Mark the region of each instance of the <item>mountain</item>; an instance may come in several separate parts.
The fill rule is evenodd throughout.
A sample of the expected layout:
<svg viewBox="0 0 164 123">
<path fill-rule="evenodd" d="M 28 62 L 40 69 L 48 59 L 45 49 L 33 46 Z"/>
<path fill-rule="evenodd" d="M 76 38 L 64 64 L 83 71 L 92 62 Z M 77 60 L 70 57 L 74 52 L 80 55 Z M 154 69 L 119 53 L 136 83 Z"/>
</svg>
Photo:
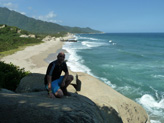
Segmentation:
<svg viewBox="0 0 164 123">
<path fill-rule="evenodd" d="M 4 8 L 0 7 L 0 24 L 6 24 L 11 26 L 15 26 L 27 31 L 35 33 L 52 34 L 59 33 L 57 32 L 62 32 L 79 33 L 102 33 L 102 32 L 95 30 L 92 29 L 88 27 L 86 28 L 75 27 L 63 26 L 55 23 L 42 21 L 41 20 L 37 20 L 33 18 L 28 17 L 19 13 L 15 11 L 12 11 L 7 8 Z"/>
</svg>

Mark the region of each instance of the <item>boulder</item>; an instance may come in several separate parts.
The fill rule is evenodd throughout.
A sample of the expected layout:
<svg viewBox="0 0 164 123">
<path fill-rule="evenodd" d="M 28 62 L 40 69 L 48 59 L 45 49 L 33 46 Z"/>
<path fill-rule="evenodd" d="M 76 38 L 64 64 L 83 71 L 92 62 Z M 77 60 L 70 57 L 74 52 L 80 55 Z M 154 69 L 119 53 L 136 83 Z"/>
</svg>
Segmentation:
<svg viewBox="0 0 164 123">
<path fill-rule="evenodd" d="M 45 42 L 48 41 L 56 41 L 56 38 L 54 37 L 52 37 L 48 35 L 49 36 L 47 36 L 43 39 L 41 40 Z"/>
<path fill-rule="evenodd" d="M 31 38 L 36 38 L 36 35 L 32 34 L 27 35 Z"/>
<path fill-rule="evenodd" d="M 16 90 L 17 93 L 25 93 L 34 92 L 45 91 L 44 78 L 45 75 L 44 74 L 36 73 L 32 73 L 28 75 L 21 79 L 21 80 Z M 78 75 L 74 74 L 73 73 L 74 81 L 73 79 L 72 84 L 81 83 L 79 79 L 78 80 Z M 73 93 L 76 93 L 76 91 L 74 87 L 75 86 L 70 86 L 72 85 L 68 86 L 68 90 Z M 79 89 L 78 89 L 79 91 L 81 90 Z"/>
<path fill-rule="evenodd" d="M 28 75 L 21 79 L 20 83 L 17 88 L 16 91 L 17 93 L 21 93 L 34 92 L 47 90 L 45 89 L 44 80 L 44 76 L 46 75 L 42 74 L 36 73 L 32 73 Z"/>
<path fill-rule="evenodd" d="M 23 38 L 28 38 L 30 36 L 23 34 L 19 36 Z"/>
<path fill-rule="evenodd" d="M 107 120 L 109 118 L 109 114 L 107 113 L 106 108 L 109 109 L 109 108 L 112 109 L 117 112 L 118 116 L 120 116 L 123 122 L 124 123 L 150 123 L 150 121 L 149 117 L 147 113 L 142 106 L 138 104 L 130 99 L 119 93 L 101 81 L 100 81 L 97 79 L 96 78 L 84 73 L 78 73 L 78 76 L 79 80 L 82 80 L 82 86 L 81 91 L 77 92 L 80 94 L 87 97 L 93 101 L 96 105 L 100 107 L 101 110 L 106 111 L 104 114 L 104 117 L 105 115 Z"/>
<path fill-rule="evenodd" d="M 6 25 L 2 25 L 1 27 L 0 25 L 0 29 L 4 28 L 5 26 L 6 28 Z"/>
<path fill-rule="evenodd" d="M 36 38 L 36 35 L 32 34 L 26 35 L 27 34 L 23 34 L 21 35 L 20 36 L 20 37 L 25 38 Z M 19 33 L 22 31 L 20 30 L 16 31 Z"/>
<path fill-rule="evenodd" d="M 72 84 L 76 84 L 77 82 L 81 82 L 82 86 L 78 93 L 72 85 L 68 86 L 68 91 L 71 92 L 71 96 L 69 97 L 64 96 L 63 98 L 59 99 L 58 98 L 52 99 L 48 98 L 47 92 L 45 91 L 44 82 L 44 74 L 32 73 L 22 79 L 16 91 L 18 93 L 22 93 L 20 94 L 13 93 L 6 91 L 3 93 L 1 93 L 1 102 L 5 104 L 0 104 L 2 111 L 6 111 L 6 114 L 2 115 L 2 117 L 0 113 L 0 118 L 6 116 L 6 119 L 3 120 L 7 122 L 7 112 L 12 119 L 16 122 L 23 122 L 23 120 L 33 122 L 33 121 L 38 122 L 42 121 L 45 122 L 52 122 L 59 123 L 57 122 L 68 123 L 77 123 L 75 122 L 82 123 L 119 123 L 150 123 L 149 117 L 144 109 L 138 104 L 117 92 L 111 88 L 95 78 L 87 74 L 82 73 L 78 73 L 78 77 L 75 73 L 71 73 L 74 77 Z M 22 117 L 17 115 L 17 112 L 21 112 Z M 10 113 L 9 113 L 8 109 L 11 109 Z M 15 116 L 10 115 L 15 113 Z M 14 116 L 16 119 L 14 120 Z"/>
<path fill-rule="evenodd" d="M 8 92 L 2 89 L 0 92 L 0 118 L 2 123 L 33 123 L 86 123 L 122 123 L 122 119 L 118 116 L 117 112 L 112 109 L 110 109 L 107 107 L 104 108 L 105 112 L 108 112 L 108 118 L 105 118 L 104 111 L 97 107 L 96 104 L 89 99 L 81 95 L 75 94 L 72 93 L 72 96 L 60 98 L 56 98 L 54 99 L 48 98 L 47 93 L 46 91 L 39 92 L 25 93 L 21 94 Z"/>
</svg>

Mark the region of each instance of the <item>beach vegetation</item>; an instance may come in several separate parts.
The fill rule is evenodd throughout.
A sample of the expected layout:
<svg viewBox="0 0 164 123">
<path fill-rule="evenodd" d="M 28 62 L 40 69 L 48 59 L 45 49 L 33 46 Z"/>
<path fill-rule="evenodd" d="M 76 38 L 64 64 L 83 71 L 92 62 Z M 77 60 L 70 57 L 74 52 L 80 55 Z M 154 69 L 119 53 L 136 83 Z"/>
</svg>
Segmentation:
<svg viewBox="0 0 164 123">
<path fill-rule="evenodd" d="M 30 73 L 29 71 L 25 71 L 25 69 L 23 68 L 19 68 L 19 67 L 12 64 L 13 63 L 8 64 L 3 62 L 4 61 L 0 61 L 0 88 L 4 88 L 10 90 L 15 91 L 19 84 L 21 79 L 25 76 L 29 74 Z"/>
<path fill-rule="evenodd" d="M 9 51 L 11 53 L 15 51 L 15 49 L 20 49 L 20 47 L 24 47 L 26 46 L 38 44 L 42 42 L 41 39 L 43 38 L 39 35 L 37 35 L 29 33 L 28 31 L 22 30 L 16 27 L 4 25 L 0 25 L 0 57 L 4 56 L 6 53 L 8 56 Z M 28 37 L 28 35 L 33 35 L 33 37 Z M 21 37 L 21 35 L 24 35 L 24 37 Z"/>
</svg>

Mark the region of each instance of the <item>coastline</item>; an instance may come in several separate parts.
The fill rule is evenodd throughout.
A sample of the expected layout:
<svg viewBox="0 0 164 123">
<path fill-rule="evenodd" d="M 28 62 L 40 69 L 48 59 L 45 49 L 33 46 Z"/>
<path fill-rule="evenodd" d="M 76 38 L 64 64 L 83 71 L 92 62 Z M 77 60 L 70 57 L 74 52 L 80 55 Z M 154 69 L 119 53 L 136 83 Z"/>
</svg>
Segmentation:
<svg viewBox="0 0 164 123">
<path fill-rule="evenodd" d="M 124 122 L 132 121 L 134 122 L 138 122 L 138 116 L 140 121 L 148 121 L 149 123 L 149 119 L 147 114 L 145 110 L 138 104 L 124 96 L 119 93 L 99 80 L 85 73 L 76 73 L 69 70 L 70 73 L 74 75 L 78 74 L 79 81 L 80 79 L 82 83 L 82 86 L 81 91 L 77 93 L 87 97 L 96 103 L 98 106 L 103 107 L 107 106 L 117 111 L 120 116 Z M 12 62 L 15 65 L 19 66 L 22 68 L 26 68 L 24 69 L 33 73 L 40 73 L 45 74 L 48 64 L 45 60 L 48 56 L 48 55 L 52 53 L 56 53 L 62 50 L 62 47 L 64 43 L 59 40 L 54 39 L 56 40 L 46 41 L 43 43 L 38 45 L 32 46 L 26 48 L 22 51 L 19 51 L 12 55 L 7 56 L 1 59 L 1 61 L 6 61 L 4 62 L 8 63 Z M 70 86 L 68 89 L 69 91 L 73 91 L 73 90 Z M 57 57 L 53 58 L 56 59 L 56 58 Z"/>
<path fill-rule="evenodd" d="M 19 51 L 13 54 L 2 58 L 1 61 L 5 61 L 6 63 L 10 63 L 10 62 L 22 68 L 25 68 L 26 71 L 29 71 L 33 73 L 41 73 L 45 74 L 45 71 L 47 68 L 48 63 L 47 63 L 43 60 L 46 59 L 48 55 L 52 53 L 56 53 L 57 51 L 58 50 L 62 48 L 63 43 L 59 40 L 53 40 L 51 41 L 46 41 L 43 43 L 38 45 L 26 47 L 23 51 Z M 55 57 L 54 59 L 56 59 Z"/>
</svg>

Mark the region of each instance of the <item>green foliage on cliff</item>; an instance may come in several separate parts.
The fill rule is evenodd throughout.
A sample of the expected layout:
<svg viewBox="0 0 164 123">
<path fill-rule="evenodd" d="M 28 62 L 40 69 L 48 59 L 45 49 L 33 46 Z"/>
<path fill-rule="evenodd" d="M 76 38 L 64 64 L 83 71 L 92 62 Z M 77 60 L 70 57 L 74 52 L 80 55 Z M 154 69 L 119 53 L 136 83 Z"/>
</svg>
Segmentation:
<svg viewBox="0 0 164 123">
<path fill-rule="evenodd" d="M 9 90 L 15 91 L 20 82 L 21 79 L 25 76 L 29 74 L 29 72 L 25 71 L 24 68 L 22 69 L 17 66 L 13 65 L 12 63 L 8 64 L 4 63 L 5 62 L 0 61 L 0 88 L 5 88 Z"/>
<path fill-rule="evenodd" d="M 15 27 L 13 27 L 5 25 L 0 25 L 0 52 L 6 51 L 14 49 L 16 49 L 20 46 L 25 46 L 31 44 L 41 43 L 41 40 L 40 40 L 36 38 L 25 38 L 19 36 L 23 34 L 27 35 L 30 33 L 24 30 L 20 30 L 19 28 Z"/>
<path fill-rule="evenodd" d="M 9 10 L 10 9 L 0 7 L 0 24 L 6 24 L 11 26 L 15 26 L 20 28 L 24 30 L 26 30 L 34 33 L 47 34 L 55 34 L 59 32 L 63 32 L 78 33 L 102 33 L 99 31 L 88 28 L 73 27 L 63 26 L 55 23 L 47 22 L 28 17 L 17 12 Z"/>
</svg>

